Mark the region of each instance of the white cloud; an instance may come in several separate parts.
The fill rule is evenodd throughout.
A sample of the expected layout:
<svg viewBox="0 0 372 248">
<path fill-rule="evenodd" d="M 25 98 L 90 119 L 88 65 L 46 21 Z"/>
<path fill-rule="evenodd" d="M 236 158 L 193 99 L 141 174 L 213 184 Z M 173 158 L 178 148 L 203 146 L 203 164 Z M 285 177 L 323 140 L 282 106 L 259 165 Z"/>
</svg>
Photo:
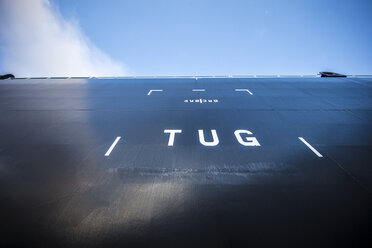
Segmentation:
<svg viewBox="0 0 372 248">
<path fill-rule="evenodd" d="M 65 20 L 55 8 L 53 8 L 48 0 L 0 0 L 0 36 L 2 67 L 0 70 L 4 73 L 13 73 L 16 77 L 49 76 L 122 76 L 127 75 L 127 71 L 124 65 L 113 60 L 107 55 L 91 43 L 84 35 L 77 24 L 71 21 Z"/>
</svg>

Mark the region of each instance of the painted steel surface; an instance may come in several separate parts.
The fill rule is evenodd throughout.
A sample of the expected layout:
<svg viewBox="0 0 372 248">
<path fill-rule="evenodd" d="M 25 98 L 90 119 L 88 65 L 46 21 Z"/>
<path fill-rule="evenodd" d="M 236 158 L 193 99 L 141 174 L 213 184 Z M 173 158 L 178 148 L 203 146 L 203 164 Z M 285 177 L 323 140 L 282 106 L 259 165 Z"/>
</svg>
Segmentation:
<svg viewBox="0 0 372 248">
<path fill-rule="evenodd" d="M 154 79 L 55 79 L 5 80 L 0 82 L 0 214 L 1 246 L 50 247 L 257 247 L 367 247 L 371 245 L 372 227 L 372 78 L 158 78 Z"/>
</svg>

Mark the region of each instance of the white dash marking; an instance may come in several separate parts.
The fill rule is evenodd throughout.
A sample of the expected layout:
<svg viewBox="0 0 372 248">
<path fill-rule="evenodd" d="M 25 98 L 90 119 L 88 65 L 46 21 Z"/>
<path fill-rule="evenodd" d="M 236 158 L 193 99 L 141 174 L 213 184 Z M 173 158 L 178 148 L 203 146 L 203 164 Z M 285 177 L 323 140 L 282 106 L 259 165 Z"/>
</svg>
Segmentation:
<svg viewBox="0 0 372 248">
<path fill-rule="evenodd" d="M 323 157 L 323 155 L 321 154 L 313 147 L 303 138 L 301 137 L 297 137 L 309 148 L 319 157 Z"/>
<path fill-rule="evenodd" d="M 250 90 L 246 89 L 235 89 L 235 91 L 243 91 L 247 92 L 251 95 L 253 95 L 253 94 Z"/>
<path fill-rule="evenodd" d="M 251 95 L 253 95 L 253 93 L 249 90 L 247 88 L 247 92 Z"/>
<path fill-rule="evenodd" d="M 151 95 L 152 92 L 161 92 L 164 90 L 160 89 L 153 89 L 155 90 L 150 90 L 147 95 Z"/>
<path fill-rule="evenodd" d="M 207 91 L 204 89 L 194 89 L 191 91 Z"/>
<path fill-rule="evenodd" d="M 118 136 L 110 147 L 105 154 L 105 156 L 109 156 L 112 151 L 118 142 L 121 138 L 122 137 Z"/>
</svg>

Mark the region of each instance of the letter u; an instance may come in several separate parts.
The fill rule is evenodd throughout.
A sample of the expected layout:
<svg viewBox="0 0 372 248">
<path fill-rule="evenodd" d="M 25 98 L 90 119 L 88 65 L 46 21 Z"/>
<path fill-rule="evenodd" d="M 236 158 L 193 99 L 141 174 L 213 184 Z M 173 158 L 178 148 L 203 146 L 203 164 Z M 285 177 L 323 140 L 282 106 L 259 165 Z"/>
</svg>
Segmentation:
<svg viewBox="0 0 372 248">
<path fill-rule="evenodd" d="M 209 142 L 206 142 L 204 137 L 204 133 L 203 130 L 198 130 L 199 138 L 200 143 L 205 146 L 215 146 L 219 144 L 219 140 L 217 135 L 216 130 L 211 130 L 213 141 Z"/>
</svg>

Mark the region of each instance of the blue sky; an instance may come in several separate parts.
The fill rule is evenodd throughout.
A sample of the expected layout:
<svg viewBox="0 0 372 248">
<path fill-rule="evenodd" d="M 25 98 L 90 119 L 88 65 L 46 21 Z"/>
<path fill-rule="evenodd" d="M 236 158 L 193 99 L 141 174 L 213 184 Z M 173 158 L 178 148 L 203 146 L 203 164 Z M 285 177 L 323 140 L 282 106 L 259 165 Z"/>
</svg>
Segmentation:
<svg viewBox="0 0 372 248">
<path fill-rule="evenodd" d="M 372 1 L 343 0 L 333 1 L 322 0 L 298 1 L 259 0 L 255 1 L 243 0 L 138 0 L 134 1 L 114 0 L 107 1 L 81 0 L 50 0 L 52 9 L 65 20 L 76 24 L 87 39 L 104 53 L 113 61 L 125 65 L 125 74 L 132 75 L 232 75 L 255 74 L 315 74 L 323 70 L 327 70 L 350 74 L 372 74 Z"/>
</svg>

